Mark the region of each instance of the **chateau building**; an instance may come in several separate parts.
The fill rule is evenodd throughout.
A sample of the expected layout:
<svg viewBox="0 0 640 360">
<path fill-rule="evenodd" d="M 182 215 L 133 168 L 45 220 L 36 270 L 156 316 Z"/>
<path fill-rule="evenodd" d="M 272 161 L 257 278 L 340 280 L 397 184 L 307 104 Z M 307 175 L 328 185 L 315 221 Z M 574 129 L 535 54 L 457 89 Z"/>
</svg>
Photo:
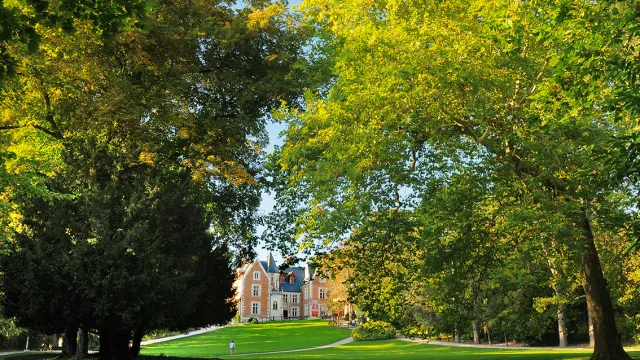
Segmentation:
<svg viewBox="0 0 640 360">
<path fill-rule="evenodd" d="M 261 261 L 257 259 L 252 263 L 247 264 L 238 270 L 236 283 L 238 306 L 239 322 L 246 322 L 252 317 L 257 318 L 261 321 L 294 318 L 321 317 L 327 313 L 327 280 L 316 277 L 315 269 L 307 265 L 303 267 L 290 267 L 285 272 L 280 271 L 270 253 L 266 261 Z"/>
</svg>

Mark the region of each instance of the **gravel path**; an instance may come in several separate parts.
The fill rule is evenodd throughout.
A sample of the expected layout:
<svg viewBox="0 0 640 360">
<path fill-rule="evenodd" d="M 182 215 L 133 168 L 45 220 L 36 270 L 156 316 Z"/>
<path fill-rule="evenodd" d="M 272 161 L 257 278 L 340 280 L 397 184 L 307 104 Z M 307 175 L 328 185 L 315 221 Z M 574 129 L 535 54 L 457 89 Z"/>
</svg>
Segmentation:
<svg viewBox="0 0 640 360">
<path fill-rule="evenodd" d="M 465 343 L 446 342 L 429 340 L 419 339 L 412 339 L 404 337 L 398 337 L 399 340 L 428 344 L 433 345 L 456 347 L 478 348 L 499 349 L 511 349 L 534 350 L 561 350 L 559 351 L 568 350 L 572 351 L 579 350 L 591 350 L 593 349 L 582 347 L 569 347 L 565 348 L 555 347 L 536 347 L 516 346 L 494 345 L 473 344 Z"/>
</svg>

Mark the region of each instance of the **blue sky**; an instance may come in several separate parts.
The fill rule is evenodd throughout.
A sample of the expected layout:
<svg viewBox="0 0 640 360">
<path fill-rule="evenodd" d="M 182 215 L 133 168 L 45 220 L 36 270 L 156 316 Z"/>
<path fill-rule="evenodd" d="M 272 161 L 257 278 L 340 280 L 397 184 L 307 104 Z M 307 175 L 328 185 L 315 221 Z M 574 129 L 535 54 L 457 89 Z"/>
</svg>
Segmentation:
<svg viewBox="0 0 640 360">
<path fill-rule="evenodd" d="M 285 124 L 271 122 L 267 125 L 266 129 L 268 133 L 270 145 L 264 150 L 270 154 L 273 150 L 275 145 L 282 145 L 284 140 L 280 137 L 280 133 L 286 128 Z M 273 195 L 263 192 L 262 195 L 262 199 L 260 207 L 260 213 L 267 214 L 273 209 L 275 201 Z M 264 260 L 268 255 L 269 251 L 260 246 L 257 249 L 259 259 Z M 277 263 L 281 263 L 283 260 L 279 253 L 275 252 L 272 254 Z M 258 228 L 258 236 L 263 232 L 264 228 L 262 226 Z"/>
<path fill-rule="evenodd" d="M 284 140 L 280 137 L 280 133 L 287 127 L 284 124 L 271 122 L 267 125 L 266 129 L 268 133 L 270 143 L 265 150 L 267 153 L 271 153 L 274 149 L 274 145 L 282 145 Z M 273 208 L 275 202 L 273 196 L 263 191 L 260 211 L 264 214 L 268 214 Z M 264 260 L 268 255 L 269 251 L 260 246 L 257 249 L 259 259 Z M 283 260 L 280 254 L 274 251 L 273 255 L 277 263 L 281 263 Z M 301 0 L 290 0 L 288 5 L 292 6 L 301 3 Z M 258 227 L 258 236 L 262 233 L 265 227 Z"/>
</svg>

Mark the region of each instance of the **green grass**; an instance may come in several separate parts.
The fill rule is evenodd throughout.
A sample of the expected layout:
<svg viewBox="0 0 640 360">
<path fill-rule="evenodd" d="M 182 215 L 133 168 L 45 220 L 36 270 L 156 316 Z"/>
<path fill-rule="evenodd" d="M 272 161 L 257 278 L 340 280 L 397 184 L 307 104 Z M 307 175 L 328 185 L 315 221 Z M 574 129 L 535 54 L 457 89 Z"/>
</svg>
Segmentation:
<svg viewBox="0 0 640 360">
<path fill-rule="evenodd" d="M 484 349 L 440 346 L 406 342 L 399 340 L 386 340 L 384 341 L 356 342 L 332 348 L 301 352 L 247 356 L 242 358 L 251 359 L 337 359 L 343 360 L 358 359 L 393 359 L 412 360 L 417 359 L 444 360 L 463 359 L 486 360 L 494 359 L 499 360 L 514 360 L 518 359 L 535 360 L 568 359 L 574 360 L 581 359 L 589 359 L 591 352 L 587 350 L 528 350 L 506 349 Z M 628 352 L 635 359 L 640 359 L 640 350 Z"/>
<path fill-rule="evenodd" d="M 57 353 L 43 352 L 33 351 L 23 352 L 1 356 L 0 355 L 0 360 L 11 359 L 25 359 L 29 360 L 36 359 L 52 359 L 60 355 Z"/>
<path fill-rule="evenodd" d="M 516 360 L 589 359 L 591 350 L 543 350 L 492 349 L 452 347 L 422 344 L 395 340 L 356 342 L 332 348 L 288 353 L 250 355 L 248 354 L 308 348 L 334 343 L 350 336 L 350 330 L 328 327 L 326 321 L 314 320 L 305 321 L 273 322 L 254 325 L 235 325 L 204 334 L 152 345 L 143 348 L 141 353 L 145 355 L 159 355 L 208 358 L 215 357 L 230 359 L 228 345 L 232 338 L 237 345 L 236 356 L 244 354 L 241 358 L 252 359 L 336 359 L 344 360 L 357 359 L 400 359 L 405 360 L 422 359 L 441 360 L 470 359 L 487 360 L 491 359 L 504 360 Z M 635 348 L 628 352 L 635 359 L 640 359 L 640 349 Z"/>
<path fill-rule="evenodd" d="M 143 347 L 140 354 L 147 355 L 159 355 L 208 358 L 229 355 L 229 344 L 232 339 L 236 344 L 236 354 L 243 354 L 307 348 L 330 344 L 349 337 L 352 332 L 348 329 L 335 328 L 327 326 L 327 321 L 319 320 L 303 320 L 299 321 L 270 322 L 258 324 L 246 324 L 230 326 L 225 328 L 203 334 L 161 343 L 154 344 Z"/>
</svg>

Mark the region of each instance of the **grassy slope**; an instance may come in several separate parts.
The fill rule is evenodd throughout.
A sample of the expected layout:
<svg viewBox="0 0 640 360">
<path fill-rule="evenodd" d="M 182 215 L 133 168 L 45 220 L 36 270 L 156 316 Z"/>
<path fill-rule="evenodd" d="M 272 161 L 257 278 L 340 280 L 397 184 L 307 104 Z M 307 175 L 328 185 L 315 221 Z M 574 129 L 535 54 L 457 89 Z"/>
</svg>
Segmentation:
<svg viewBox="0 0 640 360">
<path fill-rule="evenodd" d="M 247 324 L 231 326 L 218 330 L 177 340 L 150 345 L 143 348 L 140 354 L 149 355 L 157 355 L 162 354 L 170 356 L 197 357 L 210 358 L 229 354 L 229 344 L 232 339 L 236 344 L 236 354 L 277 351 L 306 348 L 330 344 L 346 338 L 350 336 L 351 331 L 347 329 L 340 329 L 327 326 L 327 321 L 317 320 L 304 320 L 302 321 L 276 322 L 263 323 L 255 325 Z"/>
<path fill-rule="evenodd" d="M 302 352 L 248 356 L 246 358 L 273 359 L 338 359 L 342 360 L 359 359 L 394 359 L 411 360 L 418 359 L 441 360 L 463 359 L 486 360 L 492 359 L 501 360 L 514 360 L 518 359 L 533 360 L 569 359 L 573 360 L 590 358 L 590 351 L 570 350 L 549 350 L 483 349 L 452 347 L 447 347 L 406 342 L 398 340 L 387 340 L 389 341 L 359 342 L 353 343 L 333 348 Z M 636 350 L 629 353 L 635 359 L 640 359 L 640 351 Z"/>
</svg>

